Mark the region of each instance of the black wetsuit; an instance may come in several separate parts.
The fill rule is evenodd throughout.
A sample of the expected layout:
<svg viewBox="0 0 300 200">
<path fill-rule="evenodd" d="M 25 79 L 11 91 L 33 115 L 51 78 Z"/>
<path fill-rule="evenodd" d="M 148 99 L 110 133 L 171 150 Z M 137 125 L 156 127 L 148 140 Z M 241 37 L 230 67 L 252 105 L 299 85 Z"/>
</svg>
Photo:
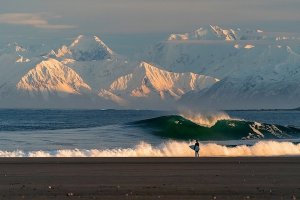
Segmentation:
<svg viewBox="0 0 300 200">
<path fill-rule="evenodd" d="M 197 143 L 194 145 L 199 147 L 199 142 L 195 142 Z"/>
<path fill-rule="evenodd" d="M 199 143 L 197 141 L 195 144 L 195 148 L 197 145 L 199 150 Z"/>
<path fill-rule="evenodd" d="M 199 157 L 199 155 L 200 147 L 198 142 L 196 142 L 194 147 L 195 153 L 195 157 Z"/>
</svg>

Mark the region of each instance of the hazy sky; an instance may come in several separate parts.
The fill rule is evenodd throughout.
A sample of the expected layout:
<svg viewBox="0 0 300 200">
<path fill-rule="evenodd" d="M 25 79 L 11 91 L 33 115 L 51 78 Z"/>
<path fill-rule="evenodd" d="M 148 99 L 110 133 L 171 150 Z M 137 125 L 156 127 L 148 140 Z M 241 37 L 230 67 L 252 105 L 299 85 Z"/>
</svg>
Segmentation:
<svg viewBox="0 0 300 200">
<path fill-rule="evenodd" d="M 4 38 L 24 37 L 49 36 L 65 35 L 70 36 L 81 33 L 86 34 L 109 35 L 136 34 L 157 35 L 158 33 L 185 32 L 191 31 L 203 25 L 212 24 L 227 26 L 257 28 L 269 31 L 277 31 L 300 32 L 300 0 L 0 0 L 0 40 L 5 40 Z"/>
</svg>

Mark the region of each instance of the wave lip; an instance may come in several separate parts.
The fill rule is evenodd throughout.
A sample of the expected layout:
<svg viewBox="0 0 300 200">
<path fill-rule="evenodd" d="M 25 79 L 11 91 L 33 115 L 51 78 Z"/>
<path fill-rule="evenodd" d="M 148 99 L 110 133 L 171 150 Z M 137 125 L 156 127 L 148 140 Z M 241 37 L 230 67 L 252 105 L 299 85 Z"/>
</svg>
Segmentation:
<svg viewBox="0 0 300 200">
<path fill-rule="evenodd" d="M 201 125 L 199 126 L 209 127 L 209 128 L 215 125 L 218 121 L 225 120 L 233 120 L 228 114 L 224 113 L 203 114 L 199 113 L 194 113 L 190 111 L 185 111 L 180 114 L 180 116 L 195 123 L 196 124 Z"/>
<path fill-rule="evenodd" d="M 98 149 L 92 149 L 88 150 L 80 149 L 69 149 L 50 151 L 33 151 L 27 152 L 19 150 L 15 151 L 0 151 L 0 157 L 194 157 L 194 151 L 189 148 L 190 143 L 188 142 L 169 141 L 160 145 L 161 146 L 156 147 L 144 142 L 142 142 L 133 148 L 106 149 L 102 150 Z M 300 156 L 300 144 L 295 144 L 291 142 L 265 141 L 259 141 L 252 146 L 240 145 L 233 147 L 229 147 L 217 144 L 216 143 L 200 144 L 200 157 L 230 157 L 249 156 L 247 157 L 256 156 Z"/>
</svg>

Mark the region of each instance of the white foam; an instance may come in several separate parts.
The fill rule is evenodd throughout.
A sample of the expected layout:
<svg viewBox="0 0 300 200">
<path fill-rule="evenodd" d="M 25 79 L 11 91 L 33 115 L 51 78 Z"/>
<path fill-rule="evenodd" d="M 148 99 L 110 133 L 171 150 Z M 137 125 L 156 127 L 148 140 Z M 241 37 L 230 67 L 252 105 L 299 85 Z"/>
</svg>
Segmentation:
<svg viewBox="0 0 300 200">
<path fill-rule="evenodd" d="M 262 134 L 259 130 L 259 128 L 262 126 L 261 123 L 256 122 L 255 121 L 253 125 L 250 125 L 250 128 L 254 131 L 252 132 L 256 133 L 259 137 L 264 138 L 263 132 Z"/>
<path fill-rule="evenodd" d="M 189 147 L 190 143 L 186 142 L 170 141 L 156 147 L 144 142 L 142 142 L 133 148 L 107 149 L 103 150 L 97 149 L 86 150 L 82 149 L 70 149 L 51 151 L 37 151 L 25 152 L 20 150 L 14 151 L 0 151 L 0 157 L 194 157 L 194 152 Z M 200 144 L 200 157 L 213 157 L 217 156 L 224 157 L 251 156 L 300 156 L 300 144 L 294 144 L 291 142 L 265 141 L 261 141 L 251 146 L 241 145 L 234 147 L 228 147 L 214 143 L 204 144 Z"/>
<path fill-rule="evenodd" d="M 181 116 L 199 125 L 207 127 L 211 127 L 215 125 L 218 121 L 223 120 L 229 120 L 232 118 L 227 114 L 222 112 L 216 113 L 194 113 L 191 111 L 185 111 L 181 113 Z"/>
</svg>

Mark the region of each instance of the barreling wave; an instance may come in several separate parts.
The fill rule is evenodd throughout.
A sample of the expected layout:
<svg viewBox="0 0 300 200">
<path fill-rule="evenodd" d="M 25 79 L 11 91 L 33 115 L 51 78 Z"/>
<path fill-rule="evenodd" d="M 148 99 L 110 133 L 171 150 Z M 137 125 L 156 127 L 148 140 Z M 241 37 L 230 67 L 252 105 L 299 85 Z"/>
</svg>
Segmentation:
<svg viewBox="0 0 300 200">
<path fill-rule="evenodd" d="M 78 149 L 70 149 L 51 151 L 34 151 L 28 152 L 20 151 L 0 151 L 0 157 L 190 157 L 194 156 L 194 152 L 189 147 L 190 143 L 186 142 L 170 141 L 156 147 L 144 142 L 142 142 L 133 148 L 115 149 L 107 149 L 103 150 L 95 149 L 88 150 Z M 295 144 L 291 142 L 265 141 L 260 141 L 251 146 L 241 145 L 233 147 L 229 147 L 213 143 L 204 144 L 200 144 L 200 157 L 226 157 L 249 156 L 300 156 L 300 144 Z"/>
<path fill-rule="evenodd" d="M 252 139 L 283 139 L 296 138 L 300 136 L 300 129 L 293 127 L 287 127 L 279 125 L 269 124 L 254 122 L 243 120 L 232 119 L 228 117 L 223 115 L 219 117 L 214 118 L 210 121 L 204 120 L 194 117 L 186 117 L 175 115 L 171 115 L 169 116 L 165 116 L 139 121 L 132 123 L 132 125 L 140 127 L 148 131 L 148 132 L 167 139 L 175 139 L 184 140 L 197 139 L 201 141 L 231 140 Z"/>
</svg>

